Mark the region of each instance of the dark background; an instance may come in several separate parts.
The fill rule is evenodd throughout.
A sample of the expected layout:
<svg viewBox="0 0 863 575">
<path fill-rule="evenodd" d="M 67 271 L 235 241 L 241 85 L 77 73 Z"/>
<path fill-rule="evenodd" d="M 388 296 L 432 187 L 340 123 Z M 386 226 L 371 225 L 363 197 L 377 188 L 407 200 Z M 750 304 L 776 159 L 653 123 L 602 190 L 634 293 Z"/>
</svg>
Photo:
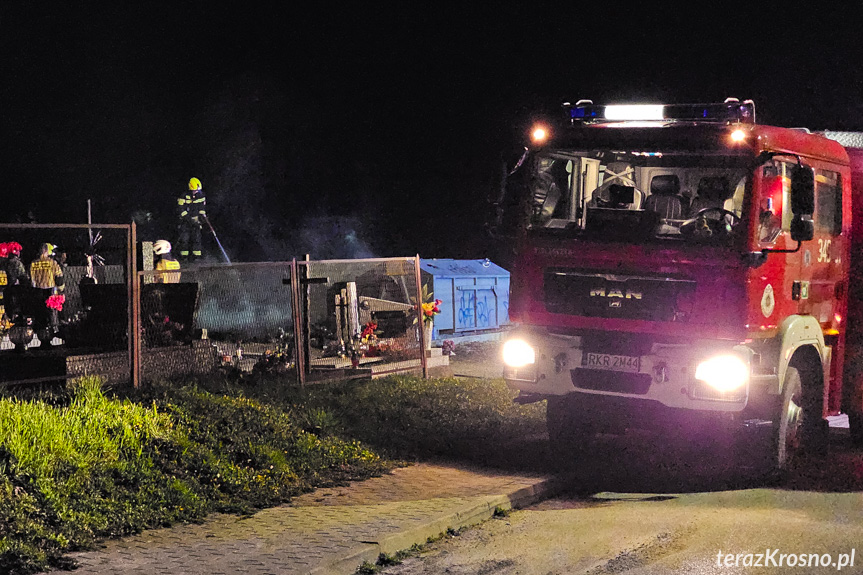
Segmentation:
<svg viewBox="0 0 863 575">
<path fill-rule="evenodd" d="M 193 175 L 202 180 L 211 220 L 233 260 L 280 260 L 310 252 L 314 258 L 413 255 L 464 258 L 495 257 L 500 248 L 484 234 L 488 195 L 495 189 L 502 159 L 514 162 L 532 119 L 555 112 L 562 101 L 590 98 L 597 102 L 719 102 L 729 96 L 755 100 L 759 122 L 816 129 L 863 129 L 861 10 L 788 4 L 630 8 L 620 5 L 568 3 L 569 9 L 532 3 L 449 9 L 430 4 L 352 8 L 284 3 L 282 9 L 251 3 L 113 3 L 73 1 L 54 5 L 8 1 L 0 6 L 0 221 L 86 222 L 86 199 L 92 199 L 94 222 L 139 222 L 143 239 L 173 238 L 175 198 Z"/>
</svg>

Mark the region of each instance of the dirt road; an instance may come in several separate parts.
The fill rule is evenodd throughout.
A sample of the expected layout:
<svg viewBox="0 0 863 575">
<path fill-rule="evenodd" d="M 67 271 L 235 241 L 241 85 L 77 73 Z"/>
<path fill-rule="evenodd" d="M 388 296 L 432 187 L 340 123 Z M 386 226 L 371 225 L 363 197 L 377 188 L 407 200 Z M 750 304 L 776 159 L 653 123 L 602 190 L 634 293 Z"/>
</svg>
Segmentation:
<svg viewBox="0 0 863 575">
<path fill-rule="evenodd" d="M 830 454 L 805 461 L 777 486 L 732 470 L 726 461 L 684 448 L 658 449 L 653 436 L 606 440 L 600 453 L 572 466 L 572 490 L 566 495 L 514 513 L 431 545 L 425 553 L 384 571 L 389 575 L 452 574 L 577 574 L 760 573 L 863 573 L 863 452 L 852 450 L 843 431 L 834 432 Z"/>
</svg>

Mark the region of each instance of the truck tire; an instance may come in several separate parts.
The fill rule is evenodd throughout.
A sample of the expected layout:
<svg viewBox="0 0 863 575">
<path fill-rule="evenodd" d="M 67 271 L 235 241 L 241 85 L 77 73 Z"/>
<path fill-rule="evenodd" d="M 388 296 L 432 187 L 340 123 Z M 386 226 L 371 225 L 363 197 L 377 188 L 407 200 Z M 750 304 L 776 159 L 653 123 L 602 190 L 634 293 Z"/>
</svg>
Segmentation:
<svg viewBox="0 0 863 575">
<path fill-rule="evenodd" d="M 754 470 L 758 476 L 771 482 L 782 480 L 788 470 L 803 455 L 826 453 L 829 441 L 829 428 L 826 420 L 822 417 L 822 389 L 817 373 L 798 365 L 787 368 L 782 392 L 772 418 L 772 425 L 744 432 L 737 445 L 737 458 L 740 465 Z M 752 446 L 756 447 L 756 459 L 752 459 Z"/>
<path fill-rule="evenodd" d="M 771 465 L 775 470 L 783 471 L 787 469 L 791 461 L 799 454 L 802 443 L 804 412 L 803 389 L 800 373 L 796 368 L 789 366 L 786 371 L 781 403 L 777 415 L 777 424 L 774 431 Z"/>
</svg>

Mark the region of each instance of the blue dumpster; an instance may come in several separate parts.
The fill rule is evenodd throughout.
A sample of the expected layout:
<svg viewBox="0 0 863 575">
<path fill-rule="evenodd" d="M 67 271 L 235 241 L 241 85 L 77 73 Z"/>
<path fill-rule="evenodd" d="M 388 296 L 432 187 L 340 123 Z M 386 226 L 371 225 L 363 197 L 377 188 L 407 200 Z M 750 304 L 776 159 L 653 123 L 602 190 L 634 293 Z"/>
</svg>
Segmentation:
<svg viewBox="0 0 863 575">
<path fill-rule="evenodd" d="M 509 302 L 510 272 L 487 260 L 420 259 L 422 282 L 433 294 L 435 298 L 443 301 L 440 305 L 441 313 L 435 317 L 433 339 L 441 339 L 448 335 L 464 335 L 489 330 L 494 330 L 510 323 L 508 314 Z"/>
</svg>

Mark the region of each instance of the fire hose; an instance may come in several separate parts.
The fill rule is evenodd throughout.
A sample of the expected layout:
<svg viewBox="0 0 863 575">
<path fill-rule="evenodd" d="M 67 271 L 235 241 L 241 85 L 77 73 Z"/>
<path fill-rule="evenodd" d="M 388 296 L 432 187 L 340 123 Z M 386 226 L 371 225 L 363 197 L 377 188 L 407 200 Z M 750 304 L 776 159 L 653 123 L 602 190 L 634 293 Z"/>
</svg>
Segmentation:
<svg viewBox="0 0 863 575">
<path fill-rule="evenodd" d="M 227 263 L 231 266 L 231 261 L 223 247 L 217 235 L 215 230 L 207 217 L 204 215 L 202 215 L 203 220 L 207 225 L 214 238 L 215 241 L 222 255 Z"/>
<path fill-rule="evenodd" d="M 231 265 L 231 258 L 229 258 L 227 252 L 225 252 L 225 248 L 222 247 L 222 242 L 219 241 L 219 236 L 216 235 L 216 231 L 207 216 L 202 215 L 201 217 L 207 225 L 213 235 L 213 239 L 216 240 L 216 245 L 219 246 L 219 251 L 222 252 L 222 256 L 229 265 Z"/>
</svg>

